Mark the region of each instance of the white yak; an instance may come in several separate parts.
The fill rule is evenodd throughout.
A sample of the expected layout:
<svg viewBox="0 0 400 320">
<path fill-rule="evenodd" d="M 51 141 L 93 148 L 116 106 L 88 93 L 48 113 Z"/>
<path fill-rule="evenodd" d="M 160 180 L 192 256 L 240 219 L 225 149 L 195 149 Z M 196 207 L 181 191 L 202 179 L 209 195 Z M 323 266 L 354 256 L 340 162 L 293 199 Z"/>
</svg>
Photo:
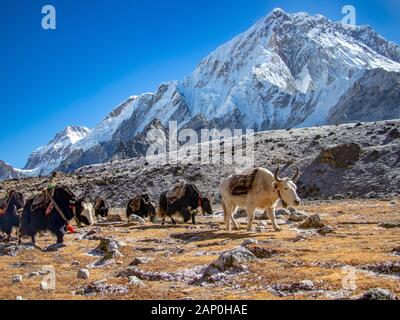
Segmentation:
<svg viewBox="0 0 400 320">
<path fill-rule="evenodd" d="M 298 167 L 293 178 L 279 178 L 279 172 L 280 168 L 278 167 L 274 174 L 268 170 L 263 168 L 258 168 L 257 172 L 254 178 L 252 188 L 247 194 L 241 195 L 232 195 L 230 186 L 233 176 L 222 180 L 220 185 L 220 189 L 225 222 L 227 230 L 231 232 L 231 220 L 234 226 L 234 230 L 239 230 L 240 226 L 233 216 L 236 208 L 239 207 L 247 210 L 248 220 L 247 231 L 251 231 L 256 209 L 261 209 L 266 211 L 275 231 L 279 231 L 282 229 L 276 224 L 275 211 L 276 204 L 280 198 L 285 206 L 298 206 L 300 203 L 300 199 L 297 194 L 297 187 L 294 182 L 299 176 L 299 172 Z M 251 174 L 251 172 L 245 171 L 243 175 Z"/>
</svg>

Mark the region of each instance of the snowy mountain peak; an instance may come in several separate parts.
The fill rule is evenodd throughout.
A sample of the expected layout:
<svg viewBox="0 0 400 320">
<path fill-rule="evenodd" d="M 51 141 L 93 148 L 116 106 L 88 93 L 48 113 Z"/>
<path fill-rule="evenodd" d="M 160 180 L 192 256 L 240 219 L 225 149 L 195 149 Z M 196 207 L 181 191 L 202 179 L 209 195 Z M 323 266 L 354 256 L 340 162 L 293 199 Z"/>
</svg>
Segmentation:
<svg viewBox="0 0 400 320">
<path fill-rule="evenodd" d="M 63 159 L 69 155 L 72 150 L 72 146 L 84 138 L 90 131 L 88 128 L 80 126 L 68 126 L 62 131 L 56 134 L 56 135 L 48 144 L 37 149 L 31 154 L 24 168 L 21 172 L 28 175 L 48 174 L 58 167 Z"/>
<path fill-rule="evenodd" d="M 77 126 L 67 126 L 62 132 L 58 133 L 55 137 L 50 143 L 50 144 L 54 144 L 66 141 L 68 145 L 69 144 L 74 144 L 85 137 L 90 131 L 90 129 L 85 127 Z"/>
</svg>

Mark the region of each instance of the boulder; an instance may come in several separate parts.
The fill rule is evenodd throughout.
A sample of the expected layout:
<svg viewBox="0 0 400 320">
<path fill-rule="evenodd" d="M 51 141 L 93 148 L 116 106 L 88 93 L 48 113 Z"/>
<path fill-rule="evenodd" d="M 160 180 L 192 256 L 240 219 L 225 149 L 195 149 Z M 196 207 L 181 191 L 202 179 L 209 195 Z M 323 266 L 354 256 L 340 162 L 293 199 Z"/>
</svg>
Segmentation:
<svg viewBox="0 0 400 320">
<path fill-rule="evenodd" d="M 138 277 L 134 276 L 130 276 L 129 279 L 129 284 L 136 287 L 143 287 L 144 285 L 143 283 Z"/>
<path fill-rule="evenodd" d="M 326 235 L 334 232 L 334 228 L 330 226 L 326 226 L 317 230 L 317 233 L 324 236 Z"/>
<path fill-rule="evenodd" d="M 249 239 L 245 239 L 242 243 L 241 246 L 245 246 L 253 244 L 258 244 L 258 240 L 251 238 L 247 238 Z"/>
<path fill-rule="evenodd" d="M 335 147 L 322 150 L 317 160 L 321 164 L 327 164 L 334 168 L 346 168 L 355 164 L 360 160 L 361 152 L 361 148 L 358 144 L 352 143 L 348 143 L 350 144 L 346 144 L 340 145 Z"/>
<path fill-rule="evenodd" d="M 396 128 L 395 128 L 391 130 L 388 135 L 389 138 L 394 140 L 395 139 L 400 139 L 400 133 L 398 129 Z"/>
<path fill-rule="evenodd" d="M 88 269 L 80 269 L 79 271 L 78 269 L 77 277 L 78 279 L 82 279 L 86 280 L 89 279 L 90 276 L 89 271 Z"/>
<path fill-rule="evenodd" d="M 298 285 L 300 289 L 306 291 L 310 291 L 314 290 L 315 286 L 313 281 L 309 280 L 303 280 L 299 282 Z"/>
<path fill-rule="evenodd" d="M 322 220 L 318 214 L 316 214 L 307 218 L 304 222 L 299 225 L 299 228 L 306 229 L 320 229 L 326 227 L 326 225 Z"/>
<path fill-rule="evenodd" d="M 136 257 L 130 264 L 130 266 L 137 266 L 142 264 L 146 264 L 153 260 L 152 258 L 146 257 Z"/>
<path fill-rule="evenodd" d="M 115 240 L 111 238 L 102 238 L 98 247 L 96 248 L 106 254 L 110 252 L 112 252 L 118 250 L 120 247 L 119 243 Z"/>
<path fill-rule="evenodd" d="M 380 288 L 375 288 L 367 291 L 357 298 L 357 300 L 398 300 L 398 298 L 395 294 L 388 290 Z"/>
<path fill-rule="evenodd" d="M 23 278 L 22 275 L 14 275 L 12 278 L 12 283 L 21 283 Z"/>
<path fill-rule="evenodd" d="M 288 221 L 296 222 L 300 222 L 306 220 L 308 217 L 309 216 L 305 213 L 301 211 L 298 211 L 294 209 L 291 209 L 290 212 L 288 219 Z"/>
<path fill-rule="evenodd" d="M 138 224 L 139 225 L 143 225 L 145 224 L 145 220 L 141 217 L 133 214 L 129 218 L 129 222 Z"/>
<path fill-rule="evenodd" d="M 251 244 L 251 245 L 246 246 L 246 250 L 247 249 L 252 253 L 259 259 L 263 259 L 270 258 L 274 255 L 277 254 L 277 251 L 273 249 L 262 247 L 255 244 Z"/>
<path fill-rule="evenodd" d="M 219 272 L 223 272 L 232 269 L 243 269 L 242 262 L 247 262 L 256 261 L 257 257 L 250 251 L 244 247 L 238 247 L 231 250 L 223 252 L 219 257 L 219 258 L 212 263 L 210 265 L 205 272 L 205 274 L 211 274 L 215 273 L 215 271 Z"/>
</svg>

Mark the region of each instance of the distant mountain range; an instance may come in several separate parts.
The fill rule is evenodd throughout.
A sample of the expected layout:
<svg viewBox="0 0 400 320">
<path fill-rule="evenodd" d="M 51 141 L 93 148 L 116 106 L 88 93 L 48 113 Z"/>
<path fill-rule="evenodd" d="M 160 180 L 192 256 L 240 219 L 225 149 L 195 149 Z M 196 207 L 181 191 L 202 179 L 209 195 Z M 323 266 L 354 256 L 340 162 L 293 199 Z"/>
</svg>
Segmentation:
<svg viewBox="0 0 400 320">
<path fill-rule="evenodd" d="M 82 127 L 69 127 L 58 135 L 47 145 L 33 152 L 23 170 L 7 169 L 0 162 L 0 178 L 29 175 L 45 175 L 56 169 L 69 172 L 86 165 L 143 155 L 147 147 L 146 132 L 151 128 L 166 129 L 170 120 L 178 121 L 179 126 L 197 129 L 214 127 L 243 129 L 252 128 L 258 131 L 363 121 L 373 121 L 400 118 L 400 45 L 387 41 L 368 26 L 350 26 L 331 21 L 320 15 L 311 16 L 306 13 L 289 14 L 280 9 L 276 9 L 245 32 L 218 48 L 200 62 L 192 74 L 180 81 L 161 84 L 156 92 L 130 97 L 110 114 L 92 130 Z"/>
</svg>

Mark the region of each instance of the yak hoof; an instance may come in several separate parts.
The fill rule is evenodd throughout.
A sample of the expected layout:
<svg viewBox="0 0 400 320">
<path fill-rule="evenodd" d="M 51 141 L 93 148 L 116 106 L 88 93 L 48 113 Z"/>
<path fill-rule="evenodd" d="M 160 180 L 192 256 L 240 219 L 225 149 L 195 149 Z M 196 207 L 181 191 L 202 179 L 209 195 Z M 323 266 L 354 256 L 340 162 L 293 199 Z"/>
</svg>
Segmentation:
<svg viewBox="0 0 400 320">
<path fill-rule="evenodd" d="M 279 232 L 283 230 L 279 227 L 274 227 L 274 231 L 277 232 Z"/>
</svg>

